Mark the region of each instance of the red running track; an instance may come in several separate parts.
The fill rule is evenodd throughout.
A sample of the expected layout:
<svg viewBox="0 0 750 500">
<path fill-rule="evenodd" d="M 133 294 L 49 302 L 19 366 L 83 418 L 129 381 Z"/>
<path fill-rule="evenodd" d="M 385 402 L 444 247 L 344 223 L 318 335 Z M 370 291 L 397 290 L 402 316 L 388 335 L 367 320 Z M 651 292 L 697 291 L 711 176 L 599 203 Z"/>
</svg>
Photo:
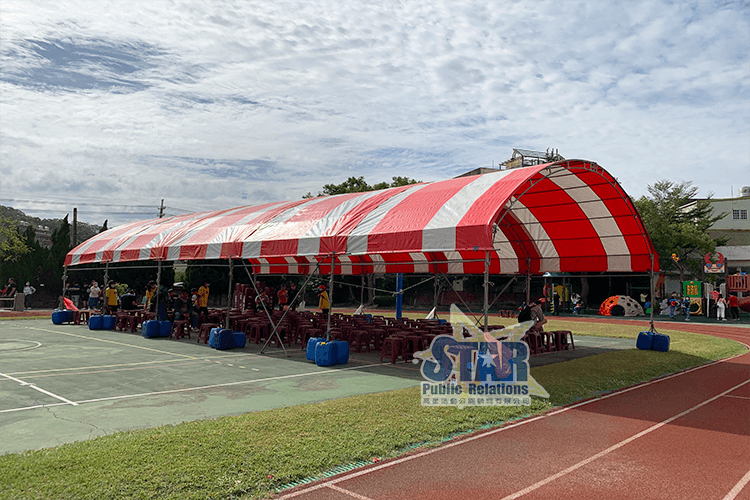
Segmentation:
<svg viewBox="0 0 750 500">
<path fill-rule="evenodd" d="M 406 456 L 283 493 L 280 499 L 329 500 L 352 500 L 419 499 L 442 500 L 485 499 L 500 500 L 521 499 L 650 499 L 680 500 L 685 499 L 750 500 L 750 357 L 749 353 L 699 367 L 587 401 L 553 410 L 545 414 L 451 442 L 441 447 Z M 657 330 L 673 328 L 724 337 L 750 344 L 750 329 L 706 324 L 683 324 L 656 324 Z"/>
</svg>

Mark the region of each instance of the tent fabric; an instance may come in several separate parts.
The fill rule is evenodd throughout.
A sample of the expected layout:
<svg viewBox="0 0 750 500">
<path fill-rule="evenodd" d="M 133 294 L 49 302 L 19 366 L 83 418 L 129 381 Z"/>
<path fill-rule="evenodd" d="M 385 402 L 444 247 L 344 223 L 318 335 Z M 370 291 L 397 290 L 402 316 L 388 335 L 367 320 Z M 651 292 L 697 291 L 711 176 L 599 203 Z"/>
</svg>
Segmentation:
<svg viewBox="0 0 750 500">
<path fill-rule="evenodd" d="M 562 272 L 646 272 L 658 269 L 658 258 L 634 205 L 616 180 L 596 163 L 583 160 L 568 160 L 553 163 L 383 190 L 274 203 L 130 223 L 99 234 L 73 249 L 66 257 L 65 265 L 152 260 L 246 259 L 258 274 L 308 274 L 320 263 L 322 272 L 328 273 L 334 255 L 336 274 L 417 273 L 483 274 L 488 251 L 491 274 Z"/>
</svg>

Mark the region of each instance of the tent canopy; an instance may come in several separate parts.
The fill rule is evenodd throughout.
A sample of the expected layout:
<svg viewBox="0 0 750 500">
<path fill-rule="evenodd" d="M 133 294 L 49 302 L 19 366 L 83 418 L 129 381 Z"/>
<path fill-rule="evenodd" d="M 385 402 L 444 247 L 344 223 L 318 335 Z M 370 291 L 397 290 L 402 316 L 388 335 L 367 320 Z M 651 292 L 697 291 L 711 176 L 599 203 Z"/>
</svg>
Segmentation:
<svg viewBox="0 0 750 500">
<path fill-rule="evenodd" d="M 259 274 L 308 274 L 321 262 L 321 272 L 329 272 L 333 255 L 336 274 L 405 273 L 482 274 L 488 254 L 491 274 L 562 272 L 647 272 L 658 269 L 658 258 L 634 205 L 615 179 L 595 163 L 583 160 L 567 160 L 553 163 L 383 190 L 274 203 L 136 222 L 107 230 L 76 247 L 66 256 L 65 265 L 152 260 L 246 259 Z"/>
</svg>

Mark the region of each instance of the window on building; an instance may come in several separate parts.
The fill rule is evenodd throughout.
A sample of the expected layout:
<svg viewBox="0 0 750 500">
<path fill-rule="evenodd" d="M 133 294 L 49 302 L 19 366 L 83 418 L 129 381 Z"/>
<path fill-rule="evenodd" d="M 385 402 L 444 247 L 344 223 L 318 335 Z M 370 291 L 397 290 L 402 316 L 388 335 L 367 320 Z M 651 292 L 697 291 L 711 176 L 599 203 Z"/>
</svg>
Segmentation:
<svg viewBox="0 0 750 500">
<path fill-rule="evenodd" d="M 747 220 L 748 218 L 748 213 L 747 209 L 733 209 L 732 212 L 732 219 L 735 220 Z"/>
</svg>

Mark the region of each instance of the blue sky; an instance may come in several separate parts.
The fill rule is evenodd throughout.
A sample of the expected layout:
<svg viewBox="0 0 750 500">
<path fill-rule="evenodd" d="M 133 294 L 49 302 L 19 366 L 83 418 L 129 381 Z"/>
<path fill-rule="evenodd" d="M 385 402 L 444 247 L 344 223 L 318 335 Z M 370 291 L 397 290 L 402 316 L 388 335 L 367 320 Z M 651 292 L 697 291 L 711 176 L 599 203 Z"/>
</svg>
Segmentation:
<svg viewBox="0 0 750 500">
<path fill-rule="evenodd" d="M 78 205 L 79 220 L 99 224 L 108 217 L 111 225 L 154 216 L 162 198 L 169 214 L 295 199 L 352 176 L 363 176 L 371 185 L 401 175 L 424 181 L 440 180 L 508 159 L 514 147 L 542 150 L 556 147 L 564 157 L 594 160 L 618 178 L 628 193 L 639 198 L 655 180 L 693 181 L 701 196 L 729 197 L 750 180 L 750 2 L 595 1 L 511 2 L 448 1 L 352 2 L 313 0 L 303 2 L 162 0 L 52 2 L 45 0 L 4 0 L 0 5 L 0 203 L 42 217 L 62 217 Z"/>
</svg>

